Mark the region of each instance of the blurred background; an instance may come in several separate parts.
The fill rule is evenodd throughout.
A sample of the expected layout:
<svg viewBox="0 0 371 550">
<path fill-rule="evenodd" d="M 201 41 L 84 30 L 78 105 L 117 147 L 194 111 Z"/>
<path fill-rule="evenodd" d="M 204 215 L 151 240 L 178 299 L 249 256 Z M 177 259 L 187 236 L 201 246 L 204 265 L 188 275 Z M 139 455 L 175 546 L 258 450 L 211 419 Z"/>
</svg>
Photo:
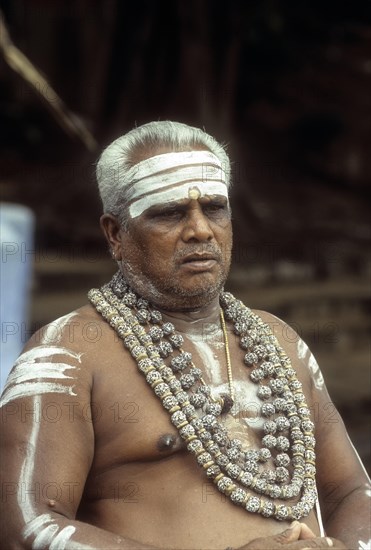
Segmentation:
<svg viewBox="0 0 371 550">
<path fill-rule="evenodd" d="M 3 358 L 2 384 L 11 358 L 36 329 L 86 302 L 86 291 L 105 282 L 115 269 L 99 230 L 100 203 L 94 180 L 94 164 L 101 149 L 119 135 L 149 120 L 171 119 L 202 127 L 227 145 L 233 164 L 234 262 L 228 288 L 252 307 L 269 310 L 291 324 L 310 346 L 322 368 L 332 398 L 342 414 L 356 448 L 370 470 L 369 434 L 370 374 L 370 231 L 368 199 L 371 170 L 371 14 L 369 2 L 261 0 L 252 1 L 182 0 L 51 0 L 3 0 L 0 42 L 0 170 L 2 245 L 2 302 L 8 304 L 2 311 L 2 346 L 9 352 Z"/>
</svg>

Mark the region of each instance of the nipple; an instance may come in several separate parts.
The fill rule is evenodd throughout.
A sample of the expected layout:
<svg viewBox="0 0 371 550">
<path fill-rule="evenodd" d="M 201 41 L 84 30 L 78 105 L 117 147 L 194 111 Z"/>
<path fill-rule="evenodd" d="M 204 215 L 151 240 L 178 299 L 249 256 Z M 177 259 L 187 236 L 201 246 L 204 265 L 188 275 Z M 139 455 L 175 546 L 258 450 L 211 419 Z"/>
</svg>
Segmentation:
<svg viewBox="0 0 371 550">
<path fill-rule="evenodd" d="M 176 436 L 171 434 L 166 434 L 162 436 L 161 436 L 159 440 L 158 439 L 157 447 L 159 451 L 167 451 L 171 449 L 175 444 L 176 440 Z"/>
</svg>

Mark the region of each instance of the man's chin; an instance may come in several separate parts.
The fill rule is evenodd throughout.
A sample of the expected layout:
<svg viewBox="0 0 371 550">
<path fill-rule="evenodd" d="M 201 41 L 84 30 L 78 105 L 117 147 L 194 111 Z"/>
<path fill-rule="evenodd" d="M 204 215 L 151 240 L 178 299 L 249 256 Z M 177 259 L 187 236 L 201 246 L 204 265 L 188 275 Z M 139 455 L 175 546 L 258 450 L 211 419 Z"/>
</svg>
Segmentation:
<svg viewBox="0 0 371 550">
<path fill-rule="evenodd" d="M 183 281 L 174 277 L 159 281 L 154 281 L 144 276 L 134 278 L 130 272 L 124 274 L 133 290 L 157 307 L 165 309 L 188 311 L 201 308 L 208 305 L 220 292 L 224 286 L 225 281 L 227 277 L 224 273 L 219 273 L 217 277 L 209 273 L 190 279 L 189 277 Z"/>
<path fill-rule="evenodd" d="M 218 281 L 218 283 L 193 286 L 183 287 L 174 285 L 171 289 L 167 289 L 163 294 L 163 303 L 156 304 L 161 307 L 169 307 L 184 311 L 189 311 L 202 308 L 210 304 L 219 294 L 224 287 L 225 279 Z"/>
</svg>

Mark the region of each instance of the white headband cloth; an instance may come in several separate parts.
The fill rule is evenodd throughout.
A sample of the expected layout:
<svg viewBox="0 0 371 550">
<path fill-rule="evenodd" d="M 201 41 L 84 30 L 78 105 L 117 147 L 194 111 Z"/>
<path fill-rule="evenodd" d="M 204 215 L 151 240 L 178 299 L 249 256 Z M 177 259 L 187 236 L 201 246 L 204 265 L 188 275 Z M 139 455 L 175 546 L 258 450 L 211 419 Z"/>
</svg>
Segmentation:
<svg viewBox="0 0 371 550">
<path fill-rule="evenodd" d="M 126 173 L 124 185 L 128 185 L 130 189 L 128 193 L 131 203 L 129 210 L 131 217 L 136 217 L 140 215 L 147 209 L 154 205 L 187 198 L 198 198 L 205 195 L 221 195 L 228 198 L 226 176 L 220 161 L 213 153 L 205 151 L 193 151 L 189 152 L 178 152 L 161 154 L 142 161 L 134 166 Z"/>
</svg>

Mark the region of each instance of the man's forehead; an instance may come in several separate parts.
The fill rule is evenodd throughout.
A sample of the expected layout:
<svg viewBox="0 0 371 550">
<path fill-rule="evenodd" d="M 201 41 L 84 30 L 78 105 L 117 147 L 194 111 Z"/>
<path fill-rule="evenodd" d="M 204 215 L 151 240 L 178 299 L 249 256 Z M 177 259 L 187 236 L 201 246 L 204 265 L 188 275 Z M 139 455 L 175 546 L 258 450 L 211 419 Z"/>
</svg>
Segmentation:
<svg viewBox="0 0 371 550">
<path fill-rule="evenodd" d="M 128 175 L 131 179 L 129 195 L 129 213 L 132 218 L 136 217 L 152 206 L 187 199 L 198 199 L 205 196 L 219 195 L 228 198 L 226 175 L 218 158 L 212 153 L 208 151 L 189 151 L 176 153 L 167 153 L 148 158 L 134 166 Z"/>
</svg>

